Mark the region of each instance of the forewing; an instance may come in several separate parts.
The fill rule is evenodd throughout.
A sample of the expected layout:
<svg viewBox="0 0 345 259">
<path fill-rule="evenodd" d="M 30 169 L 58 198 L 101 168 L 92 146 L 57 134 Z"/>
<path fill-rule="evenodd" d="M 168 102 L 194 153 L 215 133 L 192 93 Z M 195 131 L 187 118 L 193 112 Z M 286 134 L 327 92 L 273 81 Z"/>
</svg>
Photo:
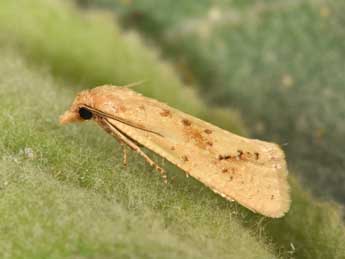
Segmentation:
<svg viewBox="0 0 345 259">
<path fill-rule="evenodd" d="M 262 141 L 249 139 L 238 136 L 201 120 L 181 112 L 164 104 L 126 90 L 121 95 L 130 94 L 124 97 L 125 112 L 119 115 L 136 125 L 140 125 L 145 129 L 149 129 L 160 134 L 156 134 L 139 128 L 133 127 L 118 120 L 108 118 L 114 125 L 128 136 L 176 165 L 220 195 L 230 200 L 235 200 L 244 206 L 254 211 L 270 217 L 281 217 L 289 208 L 290 203 L 286 164 L 284 154 L 277 145 Z"/>
</svg>

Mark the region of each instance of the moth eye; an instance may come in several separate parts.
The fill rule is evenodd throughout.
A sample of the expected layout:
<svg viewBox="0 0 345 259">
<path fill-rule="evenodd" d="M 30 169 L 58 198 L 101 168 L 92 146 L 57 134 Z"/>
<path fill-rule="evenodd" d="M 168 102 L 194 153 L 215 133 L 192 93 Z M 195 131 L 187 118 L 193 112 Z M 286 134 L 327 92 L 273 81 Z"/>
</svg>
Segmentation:
<svg viewBox="0 0 345 259">
<path fill-rule="evenodd" d="M 91 119 L 93 115 L 92 112 L 91 112 L 87 109 L 82 107 L 82 108 L 79 109 L 79 114 L 82 119 L 87 120 Z"/>
</svg>

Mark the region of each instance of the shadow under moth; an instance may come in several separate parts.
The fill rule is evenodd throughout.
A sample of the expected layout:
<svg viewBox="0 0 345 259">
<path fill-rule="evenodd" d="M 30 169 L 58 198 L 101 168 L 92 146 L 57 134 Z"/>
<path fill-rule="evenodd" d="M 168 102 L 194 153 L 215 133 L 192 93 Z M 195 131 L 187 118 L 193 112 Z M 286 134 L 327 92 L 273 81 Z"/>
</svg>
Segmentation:
<svg viewBox="0 0 345 259">
<path fill-rule="evenodd" d="M 274 218 L 282 217 L 289 209 L 290 203 L 289 186 L 287 180 L 287 167 L 284 154 L 278 145 L 258 140 L 245 138 L 234 134 L 171 107 L 156 100 L 144 96 L 132 90 L 128 87 L 119 87 L 106 85 L 80 92 L 67 112 L 59 118 L 62 124 L 93 120 L 116 139 L 123 146 L 124 154 L 124 163 L 126 163 L 126 146 L 137 152 L 167 180 L 165 171 L 142 150 L 141 145 L 169 161 L 228 200 L 234 200 L 252 211 Z"/>
</svg>

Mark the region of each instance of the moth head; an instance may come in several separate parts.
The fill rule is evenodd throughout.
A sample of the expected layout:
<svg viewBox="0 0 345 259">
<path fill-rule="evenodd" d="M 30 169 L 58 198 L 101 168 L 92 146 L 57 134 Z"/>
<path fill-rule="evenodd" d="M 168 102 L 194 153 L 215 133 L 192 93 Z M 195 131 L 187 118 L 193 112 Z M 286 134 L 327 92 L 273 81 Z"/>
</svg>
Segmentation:
<svg viewBox="0 0 345 259">
<path fill-rule="evenodd" d="M 81 122 L 83 121 L 92 119 L 93 116 L 92 112 L 86 107 L 92 107 L 93 102 L 91 97 L 89 91 L 81 91 L 77 96 L 73 102 L 70 108 L 61 116 L 60 117 L 60 122 L 61 124 L 65 124 L 77 122 Z"/>
</svg>

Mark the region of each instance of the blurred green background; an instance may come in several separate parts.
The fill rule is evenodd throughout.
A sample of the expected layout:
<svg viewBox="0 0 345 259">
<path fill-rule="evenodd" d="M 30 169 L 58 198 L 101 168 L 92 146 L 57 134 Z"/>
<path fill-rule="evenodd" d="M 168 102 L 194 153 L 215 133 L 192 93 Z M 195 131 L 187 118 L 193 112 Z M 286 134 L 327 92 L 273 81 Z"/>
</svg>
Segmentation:
<svg viewBox="0 0 345 259">
<path fill-rule="evenodd" d="M 344 103 L 345 93 L 344 81 L 345 77 L 345 20 L 343 14 L 345 7 L 345 1 L 225 1 L 219 0 L 197 1 L 183 1 L 177 4 L 174 0 L 158 1 L 151 0 L 140 1 L 78 0 L 86 6 L 100 6 L 114 11 L 125 28 L 134 28 L 143 34 L 149 41 L 158 45 L 164 56 L 174 63 L 181 77 L 189 84 L 196 85 L 198 91 L 208 103 L 233 108 L 241 112 L 253 136 L 273 140 L 281 144 L 288 143 L 284 148 L 288 155 L 290 167 L 296 170 L 307 185 L 317 194 L 330 196 L 345 204 L 345 107 Z"/>
<path fill-rule="evenodd" d="M 345 71 L 344 20 L 345 3 L 341 1 L 304 0 L 300 1 L 225 1 L 218 0 L 178 1 L 139 1 L 81 0 L 75 1 L 47 0 L 0 0 L 0 11 L 0 258 L 345 258 L 345 229 L 343 221 L 343 206 L 345 202 L 345 126 L 344 83 Z M 107 83 L 122 85 L 146 79 L 138 91 L 239 134 L 280 143 L 287 154 L 293 206 L 283 219 L 270 219 L 254 214 L 238 205 L 224 200 L 193 179 L 186 179 L 179 169 L 165 163 L 171 177 L 176 179 L 166 186 L 155 172 L 136 154 L 130 154 L 129 167 L 123 168 L 120 146 L 95 125 L 89 123 L 64 127 L 58 126 L 58 117 L 69 105 L 79 90 Z M 159 157 L 149 153 L 156 161 L 164 162 Z"/>
</svg>

